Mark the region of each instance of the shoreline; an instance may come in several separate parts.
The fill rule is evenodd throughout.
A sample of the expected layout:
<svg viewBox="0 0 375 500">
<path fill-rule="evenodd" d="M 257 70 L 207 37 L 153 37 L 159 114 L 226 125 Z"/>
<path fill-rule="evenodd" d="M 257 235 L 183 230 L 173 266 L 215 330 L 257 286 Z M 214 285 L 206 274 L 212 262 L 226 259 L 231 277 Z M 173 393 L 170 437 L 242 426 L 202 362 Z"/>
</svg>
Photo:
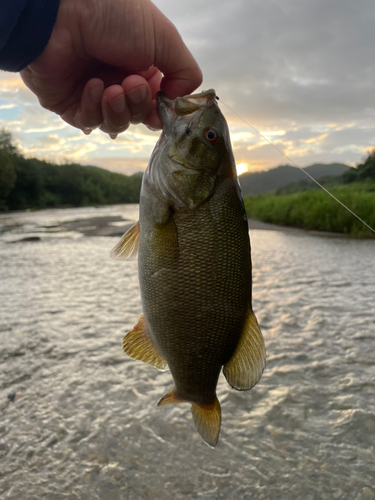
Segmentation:
<svg viewBox="0 0 375 500">
<path fill-rule="evenodd" d="M 76 220 L 67 222 L 62 225 L 66 229 L 80 232 L 86 236 L 99 236 L 120 237 L 134 223 L 124 219 L 120 216 L 104 216 L 100 217 L 94 217 L 86 219 Z M 314 236 L 321 236 L 337 238 L 364 239 L 362 238 L 357 238 L 351 234 L 327 232 L 273 224 L 260 221 L 248 217 L 249 230 L 262 230 L 284 232 L 298 234 L 302 234 Z"/>
<path fill-rule="evenodd" d="M 104 216 L 100 217 L 95 217 L 70 221 L 68 223 L 64 223 L 65 229 L 78 231 L 87 236 L 102 236 L 117 237 L 122 236 L 125 231 L 134 223 L 119 216 Z M 350 234 L 320 231 L 316 230 L 310 230 L 296 227 L 286 226 L 263 222 L 252 218 L 248 218 L 249 230 L 263 230 L 283 232 L 298 234 L 303 234 L 313 236 L 321 236 L 335 238 L 364 239 L 372 239 L 371 237 L 367 238 L 359 238 Z"/>
<path fill-rule="evenodd" d="M 23 234 L 23 238 L 9 241 L 9 243 L 24 241 L 38 241 L 45 236 L 50 236 L 66 232 L 76 232 L 89 237 L 121 237 L 134 223 L 134 221 L 124 219 L 121 215 L 104 215 L 90 217 L 76 218 L 48 226 L 35 226 L 31 232 Z M 328 232 L 274 224 L 260 221 L 248 216 L 248 221 L 249 231 L 259 230 L 283 232 L 291 234 L 315 236 L 333 238 L 358 239 L 375 239 L 370 236 L 365 238 L 345 233 Z M 6 232 L 12 229 L 12 225 L 5 229 Z"/>
<path fill-rule="evenodd" d="M 333 238 L 341 238 L 361 240 L 370 239 L 374 239 L 374 237 L 360 237 L 350 234 L 344 233 L 313 230 L 289 226 L 278 225 L 276 224 L 264 222 L 248 217 L 249 230 L 264 230 L 284 232 L 298 234 L 303 234 L 313 236 L 321 236 Z"/>
</svg>

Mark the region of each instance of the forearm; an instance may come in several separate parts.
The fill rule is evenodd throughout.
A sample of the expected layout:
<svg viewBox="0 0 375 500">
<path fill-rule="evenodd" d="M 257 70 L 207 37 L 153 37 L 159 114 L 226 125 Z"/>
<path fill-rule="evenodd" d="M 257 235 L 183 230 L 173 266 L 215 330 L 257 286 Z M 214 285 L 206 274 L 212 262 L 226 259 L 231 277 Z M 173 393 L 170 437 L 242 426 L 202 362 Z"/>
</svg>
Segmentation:
<svg viewBox="0 0 375 500">
<path fill-rule="evenodd" d="M 43 51 L 50 37 L 56 17 L 59 4 L 59 0 L 0 0 L 0 69 L 16 72 L 20 71 L 27 66 L 39 56 Z"/>
</svg>

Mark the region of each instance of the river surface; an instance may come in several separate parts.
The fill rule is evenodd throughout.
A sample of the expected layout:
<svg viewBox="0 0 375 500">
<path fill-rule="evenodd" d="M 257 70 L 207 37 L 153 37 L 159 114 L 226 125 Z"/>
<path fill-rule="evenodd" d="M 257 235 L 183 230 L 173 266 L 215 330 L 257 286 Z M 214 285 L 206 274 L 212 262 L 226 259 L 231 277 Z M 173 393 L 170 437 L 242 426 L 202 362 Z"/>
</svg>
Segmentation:
<svg viewBox="0 0 375 500">
<path fill-rule="evenodd" d="M 375 241 L 313 236 L 303 232 L 251 230 L 254 288 L 254 307 L 266 341 L 267 365 L 260 383 L 249 392 L 233 391 L 221 375 L 217 393 L 222 406 L 222 429 L 219 444 L 214 451 L 203 443 L 194 428 L 189 404 L 156 408 L 157 401 L 171 388 L 170 372 L 162 373 L 147 365 L 130 359 L 121 350 L 122 337 L 135 325 L 141 312 L 136 261 L 114 262 L 108 256 L 117 238 L 85 236 L 75 231 L 64 231 L 61 223 L 93 217 L 119 216 L 136 221 L 138 206 L 124 206 L 32 212 L 0 215 L 0 420 L 0 498 L 8 500 L 100 500 L 185 499 L 266 500 L 375 499 Z M 29 236 L 40 237 L 39 241 L 18 241 Z"/>
</svg>

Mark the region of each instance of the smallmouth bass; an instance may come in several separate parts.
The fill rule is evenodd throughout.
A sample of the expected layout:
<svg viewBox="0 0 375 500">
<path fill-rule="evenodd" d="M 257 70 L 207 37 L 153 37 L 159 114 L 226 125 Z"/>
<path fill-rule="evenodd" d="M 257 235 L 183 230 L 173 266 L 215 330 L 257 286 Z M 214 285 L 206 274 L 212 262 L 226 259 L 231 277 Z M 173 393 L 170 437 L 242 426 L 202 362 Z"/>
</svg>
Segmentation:
<svg viewBox="0 0 375 500">
<path fill-rule="evenodd" d="M 143 314 L 134 328 L 123 339 L 123 349 L 128 356 L 150 364 L 161 370 L 170 369 L 175 386 L 159 401 L 158 406 L 174 403 L 187 402 L 191 404 L 194 423 L 203 440 L 212 447 L 217 444 L 221 425 L 221 408 L 215 392 L 221 368 L 229 384 L 237 390 L 250 390 L 260 379 L 265 363 L 264 341 L 252 308 L 252 288 L 250 244 L 247 219 L 238 182 L 227 123 L 218 106 L 214 89 L 171 100 L 161 93 L 157 94 L 157 107 L 163 123 L 163 130 L 153 152 L 143 178 L 140 200 L 140 220 L 127 231 L 110 254 L 114 259 L 126 259 L 138 253 L 138 268 Z"/>
</svg>

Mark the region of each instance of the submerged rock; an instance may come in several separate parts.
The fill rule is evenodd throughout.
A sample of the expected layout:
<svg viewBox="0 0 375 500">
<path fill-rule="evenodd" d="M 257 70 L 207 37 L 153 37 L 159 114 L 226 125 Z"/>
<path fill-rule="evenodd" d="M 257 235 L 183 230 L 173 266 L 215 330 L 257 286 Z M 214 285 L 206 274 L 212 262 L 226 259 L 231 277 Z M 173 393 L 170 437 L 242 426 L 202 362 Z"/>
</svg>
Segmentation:
<svg viewBox="0 0 375 500">
<path fill-rule="evenodd" d="M 37 236 L 29 236 L 31 237 L 27 237 L 17 240 L 11 241 L 8 243 L 14 244 L 12 243 L 30 242 L 34 242 L 41 241 L 41 238 Z"/>
</svg>

